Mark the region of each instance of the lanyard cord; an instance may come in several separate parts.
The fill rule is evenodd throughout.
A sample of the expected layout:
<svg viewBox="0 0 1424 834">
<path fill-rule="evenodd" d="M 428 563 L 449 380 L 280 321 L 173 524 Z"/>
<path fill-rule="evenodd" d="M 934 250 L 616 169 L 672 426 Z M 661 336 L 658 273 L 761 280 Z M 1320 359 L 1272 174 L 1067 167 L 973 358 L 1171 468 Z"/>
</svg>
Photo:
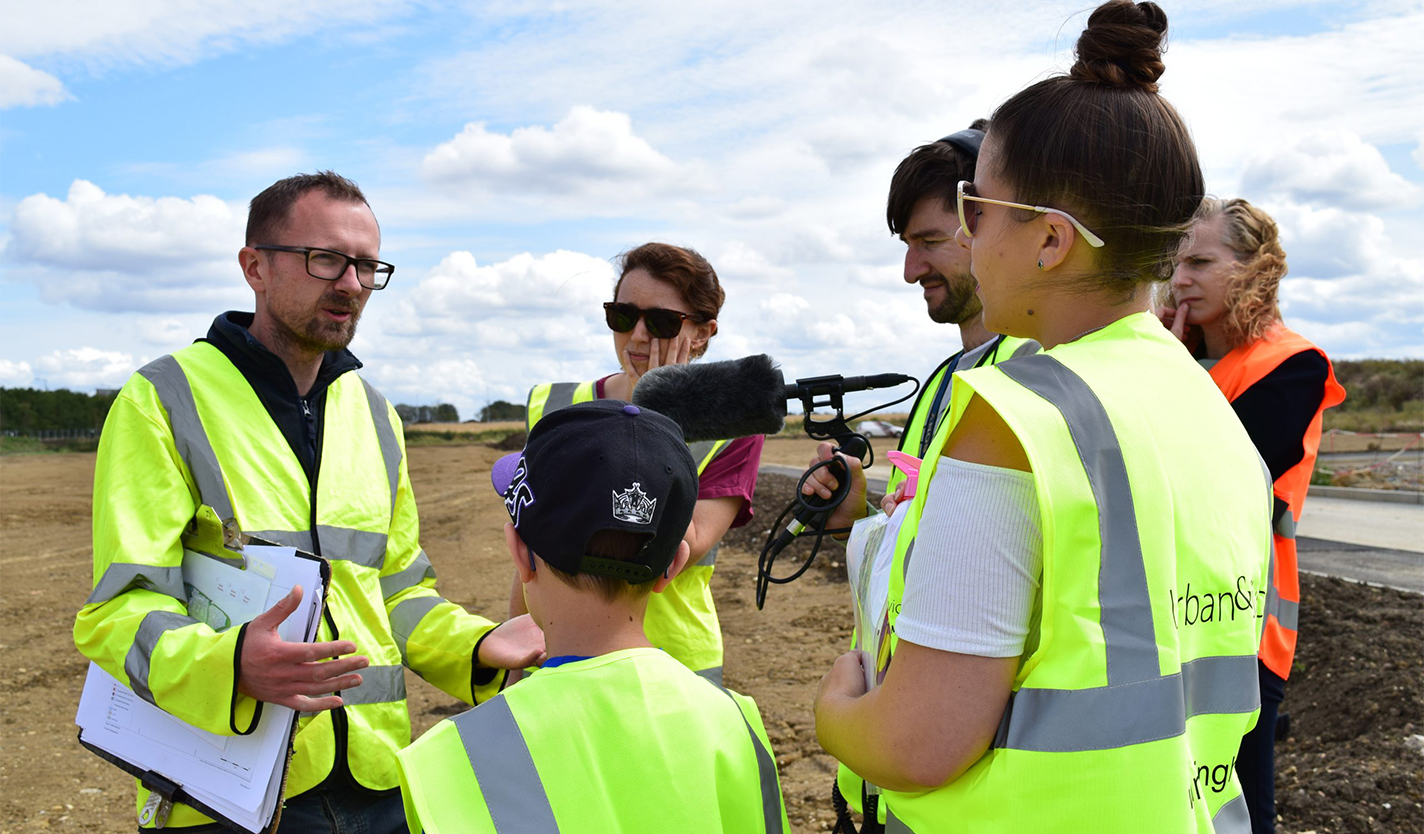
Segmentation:
<svg viewBox="0 0 1424 834">
<path fill-rule="evenodd" d="M 939 383 L 922 431 L 920 441 L 919 457 L 922 461 L 928 452 L 935 435 L 945 394 L 950 390 L 953 375 L 965 353 L 962 349 L 947 362 L 945 372 Z M 990 349 L 984 352 L 974 364 L 975 369 L 987 363 L 991 364 L 996 361 L 998 351 L 1005 337 L 999 334 Z"/>
</svg>

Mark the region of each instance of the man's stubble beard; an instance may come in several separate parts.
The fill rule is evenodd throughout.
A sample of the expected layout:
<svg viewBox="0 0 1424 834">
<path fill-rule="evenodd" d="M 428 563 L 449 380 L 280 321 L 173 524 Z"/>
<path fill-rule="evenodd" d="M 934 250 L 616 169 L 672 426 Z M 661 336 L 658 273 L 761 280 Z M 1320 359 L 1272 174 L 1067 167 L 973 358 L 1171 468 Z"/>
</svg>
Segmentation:
<svg viewBox="0 0 1424 834">
<path fill-rule="evenodd" d="M 273 315 L 278 338 L 300 353 L 315 354 L 346 348 L 354 337 L 362 310 L 360 306 L 353 301 L 337 294 L 327 294 L 319 301 L 316 314 L 297 322 L 290 321 L 288 316 L 281 314 Z M 345 322 L 337 322 L 323 319 L 321 311 L 328 307 L 351 311 L 351 318 Z"/>
<path fill-rule="evenodd" d="M 967 272 L 952 278 L 943 276 L 946 298 L 940 303 L 930 307 L 927 312 L 932 321 L 943 324 L 962 324 L 982 314 L 982 304 L 975 291 L 975 279 Z"/>
</svg>

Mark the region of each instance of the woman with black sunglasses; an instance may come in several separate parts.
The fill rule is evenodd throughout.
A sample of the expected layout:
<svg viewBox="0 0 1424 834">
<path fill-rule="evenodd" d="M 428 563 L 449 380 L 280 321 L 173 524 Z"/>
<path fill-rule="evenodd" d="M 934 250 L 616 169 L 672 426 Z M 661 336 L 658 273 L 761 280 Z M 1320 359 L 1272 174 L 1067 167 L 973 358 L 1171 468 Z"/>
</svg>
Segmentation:
<svg viewBox="0 0 1424 834">
<path fill-rule="evenodd" d="M 815 711 L 819 743 L 866 782 L 881 786 L 888 831 L 1248 833 L 1250 821 L 1233 765 L 1241 740 L 1258 713 L 1256 651 L 1270 559 L 1271 484 L 1241 423 L 1209 377 L 1150 311 L 1150 286 L 1170 278 L 1177 248 L 1205 191 L 1192 138 L 1178 112 L 1156 92 L 1167 16 L 1155 3 L 1112 0 L 1091 14 L 1069 75 L 1044 79 L 1010 98 L 992 116 L 972 182 L 960 187 L 958 244 L 968 250 L 987 329 L 1040 342 L 1044 352 L 956 374 L 949 410 L 921 467 L 912 509 L 897 539 L 886 604 L 889 659 L 875 658 L 871 689 L 859 654 L 842 655 L 821 683 Z"/>
<path fill-rule="evenodd" d="M 575 403 L 598 399 L 629 401 L 640 378 L 652 368 L 690 362 L 702 356 L 718 329 L 717 317 L 726 296 L 710 263 L 694 250 L 662 243 L 648 243 L 622 254 L 613 301 L 604 304 L 605 320 L 611 331 L 620 371 L 597 380 L 537 385 L 529 392 L 526 426 L 531 429 L 544 415 Z M 729 529 L 747 524 L 752 519 L 752 500 L 764 437 L 753 437 L 688 444 L 699 469 L 699 498 L 686 538 L 693 552 L 685 568 L 664 592 L 650 596 L 644 627 L 651 642 L 703 676 L 722 682 L 722 638 L 710 586 L 718 544 Z M 515 581 L 510 610 L 524 612 L 520 582 Z"/>
</svg>

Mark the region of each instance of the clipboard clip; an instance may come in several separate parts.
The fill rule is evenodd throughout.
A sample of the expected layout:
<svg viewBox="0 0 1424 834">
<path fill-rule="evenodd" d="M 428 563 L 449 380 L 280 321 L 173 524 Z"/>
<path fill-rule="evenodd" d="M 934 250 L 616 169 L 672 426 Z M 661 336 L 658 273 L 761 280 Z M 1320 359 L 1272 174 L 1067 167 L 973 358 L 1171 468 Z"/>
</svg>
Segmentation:
<svg viewBox="0 0 1424 834">
<path fill-rule="evenodd" d="M 155 828 L 164 828 L 174 805 L 174 797 L 181 787 L 165 777 L 152 771 L 140 777 L 141 784 L 151 792 L 139 812 L 138 821 L 141 826 L 146 826 L 152 823 Z"/>
</svg>

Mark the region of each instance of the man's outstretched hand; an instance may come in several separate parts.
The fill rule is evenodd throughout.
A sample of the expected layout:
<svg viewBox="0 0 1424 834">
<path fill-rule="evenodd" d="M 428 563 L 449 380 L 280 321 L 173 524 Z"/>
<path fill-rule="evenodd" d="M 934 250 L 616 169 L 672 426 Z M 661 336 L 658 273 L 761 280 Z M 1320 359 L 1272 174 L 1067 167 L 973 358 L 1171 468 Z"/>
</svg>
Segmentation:
<svg viewBox="0 0 1424 834">
<path fill-rule="evenodd" d="M 279 636 L 277 629 L 299 606 L 303 596 L 302 588 L 296 585 L 288 595 L 248 624 L 241 651 L 238 691 L 259 700 L 306 712 L 315 712 L 337 708 L 342 705 L 341 697 L 331 693 L 360 686 L 362 677 L 354 673 L 370 665 L 367 657 L 352 654 L 356 649 L 354 642 L 343 640 L 319 643 L 289 642 Z"/>
<path fill-rule="evenodd" d="M 480 642 L 477 661 L 481 666 L 505 669 L 521 669 L 542 663 L 545 658 L 545 645 L 543 632 L 528 613 L 499 624 Z"/>
</svg>

